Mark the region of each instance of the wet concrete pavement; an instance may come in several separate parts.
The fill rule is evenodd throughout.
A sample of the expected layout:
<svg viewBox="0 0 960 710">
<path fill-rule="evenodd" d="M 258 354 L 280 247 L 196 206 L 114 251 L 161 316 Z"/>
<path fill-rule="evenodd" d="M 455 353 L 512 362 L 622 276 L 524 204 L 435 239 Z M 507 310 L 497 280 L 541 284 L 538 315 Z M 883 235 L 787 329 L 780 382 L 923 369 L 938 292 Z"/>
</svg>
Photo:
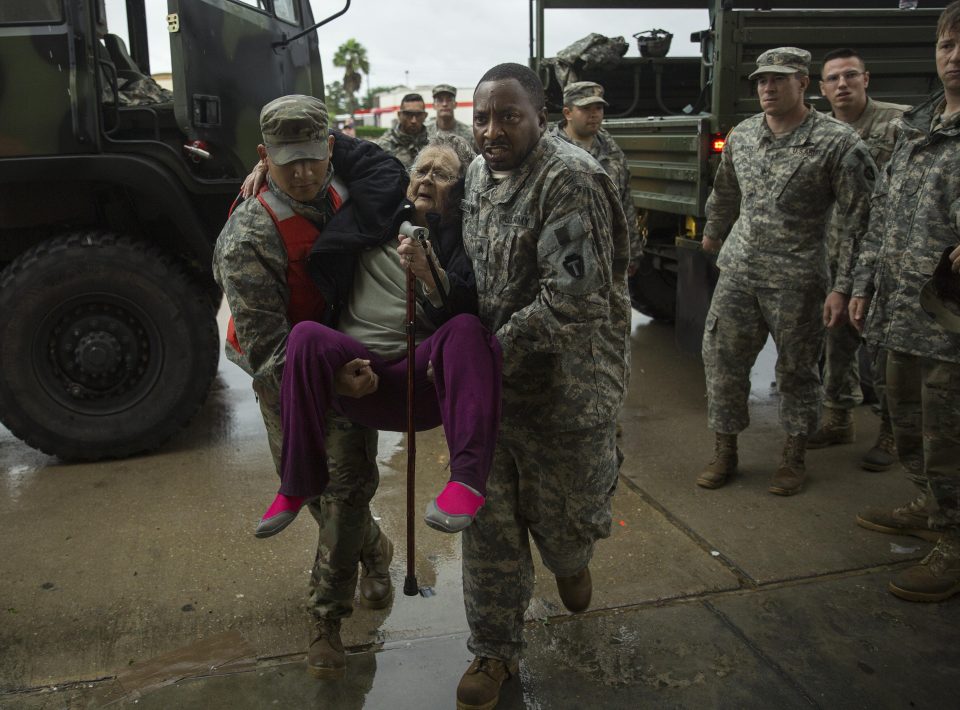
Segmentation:
<svg viewBox="0 0 960 710">
<path fill-rule="evenodd" d="M 658 707 L 955 707 L 960 685 L 960 600 L 926 606 L 900 601 L 885 591 L 891 573 L 926 553 L 929 542 L 868 532 L 852 522 L 858 508 L 908 501 L 913 491 L 900 473 L 862 472 L 855 463 L 876 436 L 877 421 L 865 407 L 857 410 L 858 444 L 808 453 L 810 486 L 801 496 L 783 499 L 765 492 L 782 443 L 772 392 L 772 352 L 766 350 L 755 370 L 751 428 L 741 438 L 741 476 L 717 492 L 698 489 L 692 480 L 710 454 L 701 363 L 675 350 L 671 329 L 637 318 L 633 331 L 634 377 L 622 418 L 625 461 L 614 505 L 614 530 L 592 562 L 595 591 L 591 612 L 571 617 L 561 606 L 552 577 L 539 568 L 520 679 L 505 686 L 501 708 Z M 277 486 L 247 377 L 224 360 L 210 399 L 193 425 L 153 456 L 100 464 L 66 465 L 33 451 L 0 429 L 0 507 L 5 555 L 0 565 L 0 707 L 191 707 L 452 708 L 456 683 L 469 662 L 460 580 L 460 539 L 418 525 L 418 580 L 438 593 L 430 598 L 397 596 L 389 609 L 357 611 L 343 626 L 350 653 L 346 680 L 317 682 L 302 670 L 309 629 L 302 603 L 316 542 L 316 526 L 307 514 L 274 539 L 256 541 L 251 531 Z M 395 586 L 403 585 L 404 437 L 384 432 L 380 444 L 382 482 L 373 509 L 398 547 L 392 568 Z M 441 432 L 418 435 L 418 511 L 445 480 L 446 451 Z"/>
</svg>

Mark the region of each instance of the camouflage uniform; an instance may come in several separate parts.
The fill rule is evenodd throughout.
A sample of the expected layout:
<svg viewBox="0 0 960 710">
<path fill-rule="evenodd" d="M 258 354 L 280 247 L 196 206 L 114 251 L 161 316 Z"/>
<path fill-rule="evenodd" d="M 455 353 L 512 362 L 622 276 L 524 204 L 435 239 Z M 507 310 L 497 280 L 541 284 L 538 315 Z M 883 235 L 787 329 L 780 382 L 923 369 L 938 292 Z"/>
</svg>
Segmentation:
<svg viewBox="0 0 960 710">
<path fill-rule="evenodd" d="M 511 661 L 521 650 L 523 617 L 532 595 L 534 578 L 528 535 L 532 535 L 546 567 L 559 576 L 575 575 L 589 563 L 596 540 L 610 535 L 610 500 L 616 484 L 615 418 L 624 396 L 629 368 L 629 305 L 625 277 L 629 249 L 623 215 L 615 188 L 598 164 L 583 151 L 545 135 L 520 166 L 499 182 L 479 156 L 468 169 L 464 203 L 464 243 L 475 269 L 481 321 L 496 333 L 504 355 L 502 423 L 485 505 L 463 535 L 463 579 L 466 611 L 472 634 L 467 646 L 477 655 Z"/>
<path fill-rule="evenodd" d="M 857 355 L 861 341 L 860 335 L 850 323 L 827 330 L 823 378 L 824 382 L 825 406 L 837 409 L 851 409 L 862 402 L 862 396 Z M 882 169 L 889 159 L 892 152 L 896 136 L 896 129 L 893 120 L 901 116 L 909 106 L 878 101 L 868 98 L 867 105 L 859 118 L 849 125 L 858 133 L 867 146 L 878 168 Z M 888 417 L 884 394 L 886 352 L 881 349 L 874 353 L 874 386 L 878 395 L 880 412 L 884 419 Z M 844 229 L 831 217 L 827 225 L 828 253 L 831 277 L 836 277 L 839 244 Z"/>
<path fill-rule="evenodd" d="M 899 456 L 912 481 L 936 503 L 930 523 L 960 532 L 960 334 L 946 331 L 921 309 L 918 293 L 934 271 L 944 249 L 960 244 L 960 113 L 954 113 L 944 124 L 939 120 L 944 106 L 942 92 L 898 120 L 900 132 L 891 159 L 882 175 L 873 199 L 877 207 L 871 215 L 870 228 L 864 239 L 855 274 L 853 295 L 872 298 L 864 332 L 868 342 L 888 350 L 887 378 L 888 402 Z"/>
<path fill-rule="evenodd" d="M 780 395 L 780 422 L 789 436 L 807 436 L 818 428 L 821 394 L 818 363 L 823 341 L 822 307 L 830 284 L 827 269 L 825 225 L 828 210 L 833 204 L 841 230 L 838 259 L 843 268 L 831 287 L 844 295 L 850 292 L 850 268 L 854 246 L 867 226 L 870 195 L 876 170 L 868 150 L 851 128 L 810 108 L 804 122 L 788 135 L 777 138 L 769 128 L 762 113 L 745 120 L 729 134 L 708 203 L 704 236 L 720 240 L 730 230 L 717 261 L 721 274 L 707 318 L 702 349 L 708 395 L 709 428 L 720 434 L 737 434 L 748 426 L 749 373 L 770 332 L 777 346 L 776 376 Z"/>
<path fill-rule="evenodd" d="M 428 132 L 425 128 L 415 135 L 410 135 L 401 131 L 398 124 L 380 138 L 376 142 L 383 150 L 399 159 L 405 167 L 410 168 L 419 152 L 426 146 L 429 141 Z"/>
<path fill-rule="evenodd" d="M 456 135 L 464 139 L 474 152 L 478 152 L 471 127 L 456 120 L 453 130 L 442 130 L 437 127 L 436 119 L 426 124 L 426 127 L 429 141 L 439 135 Z"/>
<path fill-rule="evenodd" d="M 631 260 L 637 259 L 642 251 L 642 241 L 637 225 L 637 214 L 630 190 L 630 175 L 625 154 L 606 130 L 601 127 L 588 151 L 601 165 L 611 178 L 618 191 L 626 220 L 629 236 Z M 577 146 L 564 129 L 567 120 L 561 118 L 551 133 L 564 140 Z"/>
<path fill-rule="evenodd" d="M 227 345 L 226 356 L 253 377 L 253 388 L 258 398 L 278 476 L 282 443 L 279 400 L 279 388 L 285 360 L 285 343 L 291 327 L 287 319 L 287 252 L 271 218 L 259 201 L 251 198 L 237 206 L 217 240 L 213 261 L 214 278 L 224 291 L 244 352 L 240 353 Z M 317 617 L 333 619 L 350 615 L 357 578 L 358 549 L 362 542 L 364 562 L 378 553 L 379 528 L 370 513 L 369 504 L 379 483 L 376 462 L 377 432 L 332 416 L 327 446 L 330 457 L 331 482 L 321 501 L 309 507 L 321 527 L 317 556 L 312 575 L 310 609 Z M 276 187 L 268 175 L 268 185 L 278 198 L 318 225 L 324 225 L 333 211 L 325 197 L 310 205 L 297 202 Z M 327 179 L 332 179 L 332 164 Z"/>
</svg>

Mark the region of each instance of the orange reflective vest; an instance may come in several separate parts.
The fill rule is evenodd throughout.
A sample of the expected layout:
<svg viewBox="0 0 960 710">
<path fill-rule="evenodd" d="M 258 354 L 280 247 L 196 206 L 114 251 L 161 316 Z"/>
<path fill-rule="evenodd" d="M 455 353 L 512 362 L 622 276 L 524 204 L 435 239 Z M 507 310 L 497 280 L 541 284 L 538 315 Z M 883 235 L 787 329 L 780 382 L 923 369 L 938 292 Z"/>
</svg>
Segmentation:
<svg viewBox="0 0 960 710">
<path fill-rule="evenodd" d="M 263 184 L 257 197 L 273 221 L 283 242 L 288 258 L 286 277 L 288 292 L 287 318 L 291 326 L 305 320 L 321 321 L 323 315 L 325 303 L 322 293 L 310 277 L 307 268 L 307 261 L 312 247 L 321 231 L 309 220 L 293 211 L 291 207 L 281 200 Z M 342 183 L 334 177 L 327 192 L 336 213 L 347 200 L 348 192 Z M 227 330 L 227 342 L 242 355 L 243 351 L 237 336 L 234 320 L 231 315 Z"/>
</svg>

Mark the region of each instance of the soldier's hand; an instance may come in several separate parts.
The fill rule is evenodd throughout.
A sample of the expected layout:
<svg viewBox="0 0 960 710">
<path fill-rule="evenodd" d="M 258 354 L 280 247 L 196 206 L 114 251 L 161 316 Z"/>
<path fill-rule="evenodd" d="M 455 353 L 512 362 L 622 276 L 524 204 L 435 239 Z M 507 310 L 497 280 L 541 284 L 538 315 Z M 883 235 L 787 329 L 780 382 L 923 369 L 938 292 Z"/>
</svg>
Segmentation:
<svg viewBox="0 0 960 710">
<path fill-rule="evenodd" d="M 848 307 L 848 299 L 846 295 L 832 290 L 825 300 L 823 311 L 823 319 L 824 325 L 828 328 L 833 328 L 841 326 L 848 322 L 847 305 Z"/>
<path fill-rule="evenodd" d="M 337 395 L 358 398 L 377 392 L 379 378 L 370 366 L 370 361 L 356 358 L 340 368 L 334 375 L 334 387 Z"/>
<path fill-rule="evenodd" d="M 952 264 L 951 268 L 954 273 L 960 273 L 960 246 L 958 246 L 950 253 L 949 258 L 951 260 Z"/>
<path fill-rule="evenodd" d="M 249 175 L 245 178 L 241 188 L 241 194 L 244 200 L 258 193 L 265 180 L 267 169 L 266 161 L 261 159 L 254 167 Z"/>
<path fill-rule="evenodd" d="M 854 297 L 849 300 L 848 311 L 850 321 L 859 333 L 864 330 L 865 318 L 869 308 L 870 299 L 863 297 Z"/>
<path fill-rule="evenodd" d="M 722 240 L 712 238 L 704 235 L 702 239 L 702 247 L 703 251 L 713 254 L 717 254 L 720 250 L 722 246 Z"/>
</svg>

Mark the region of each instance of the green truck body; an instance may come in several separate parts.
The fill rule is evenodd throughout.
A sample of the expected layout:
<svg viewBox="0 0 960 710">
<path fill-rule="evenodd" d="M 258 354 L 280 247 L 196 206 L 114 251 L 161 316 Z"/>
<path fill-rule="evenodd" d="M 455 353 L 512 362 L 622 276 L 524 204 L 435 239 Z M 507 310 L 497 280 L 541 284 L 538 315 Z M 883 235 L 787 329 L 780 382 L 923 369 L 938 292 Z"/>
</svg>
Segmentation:
<svg viewBox="0 0 960 710">
<path fill-rule="evenodd" d="M 315 24 L 308 0 L 168 0 L 166 21 L 172 62 L 173 100 L 129 102 L 121 92 L 150 74 L 145 0 L 125 0 L 128 43 L 111 31 L 102 0 L 3 0 L 0 13 L 0 421 L 28 444 L 71 461 L 126 456 L 156 448 L 189 421 L 204 401 L 217 369 L 220 346 L 215 311 L 222 298 L 210 274 L 213 247 L 243 178 L 257 159 L 259 107 L 276 96 L 294 92 L 324 96 L 316 32 L 292 39 Z"/>
<path fill-rule="evenodd" d="M 539 72 L 547 90 L 548 109 L 559 112 L 563 94 L 552 67 L 543 57 L 544 38 L 551 9 L 699 9 L 707 11 L 708 26 L 690 38 L 700 44 L 700 57 L 625 57 L 614 68 L 581 71 L 578 78 L 603 84 L 609 104 L 604 125 L 626 153 L 631 174 L 631 192 L 646 240 L 640 266 L 630 283 L 634 308 L 652 317 L 676 323 L 676 340 L 683 350 L 699 352 L 705 318 L 717 276 L 714 259 L 699 249 L 706 203 L 720 156 L 720 142 L 737 123 L 761 110 L 754 85 L 748 78 L 761 51 L 778 46 L 799 46 L 813 54 L 812 80 L 808 98 L 819 111 L 831 110 L 820 96 L 817 81 L 821 57 L 833 48 L 850 47 L 861 53 L 871 74 L 869 94 L 876 99 L 914 105 L 939 86 L 934 61 L 935 27 L 946 0 L 921 3 L 921 10 L 898 10 L 895 0 L 816 2 L 714 0 L 662 2 L 643 0 L 610 0 L 590 3 L 561 0 L 536 0 L 531 16 L 531 67 Z"/>
</svg>

